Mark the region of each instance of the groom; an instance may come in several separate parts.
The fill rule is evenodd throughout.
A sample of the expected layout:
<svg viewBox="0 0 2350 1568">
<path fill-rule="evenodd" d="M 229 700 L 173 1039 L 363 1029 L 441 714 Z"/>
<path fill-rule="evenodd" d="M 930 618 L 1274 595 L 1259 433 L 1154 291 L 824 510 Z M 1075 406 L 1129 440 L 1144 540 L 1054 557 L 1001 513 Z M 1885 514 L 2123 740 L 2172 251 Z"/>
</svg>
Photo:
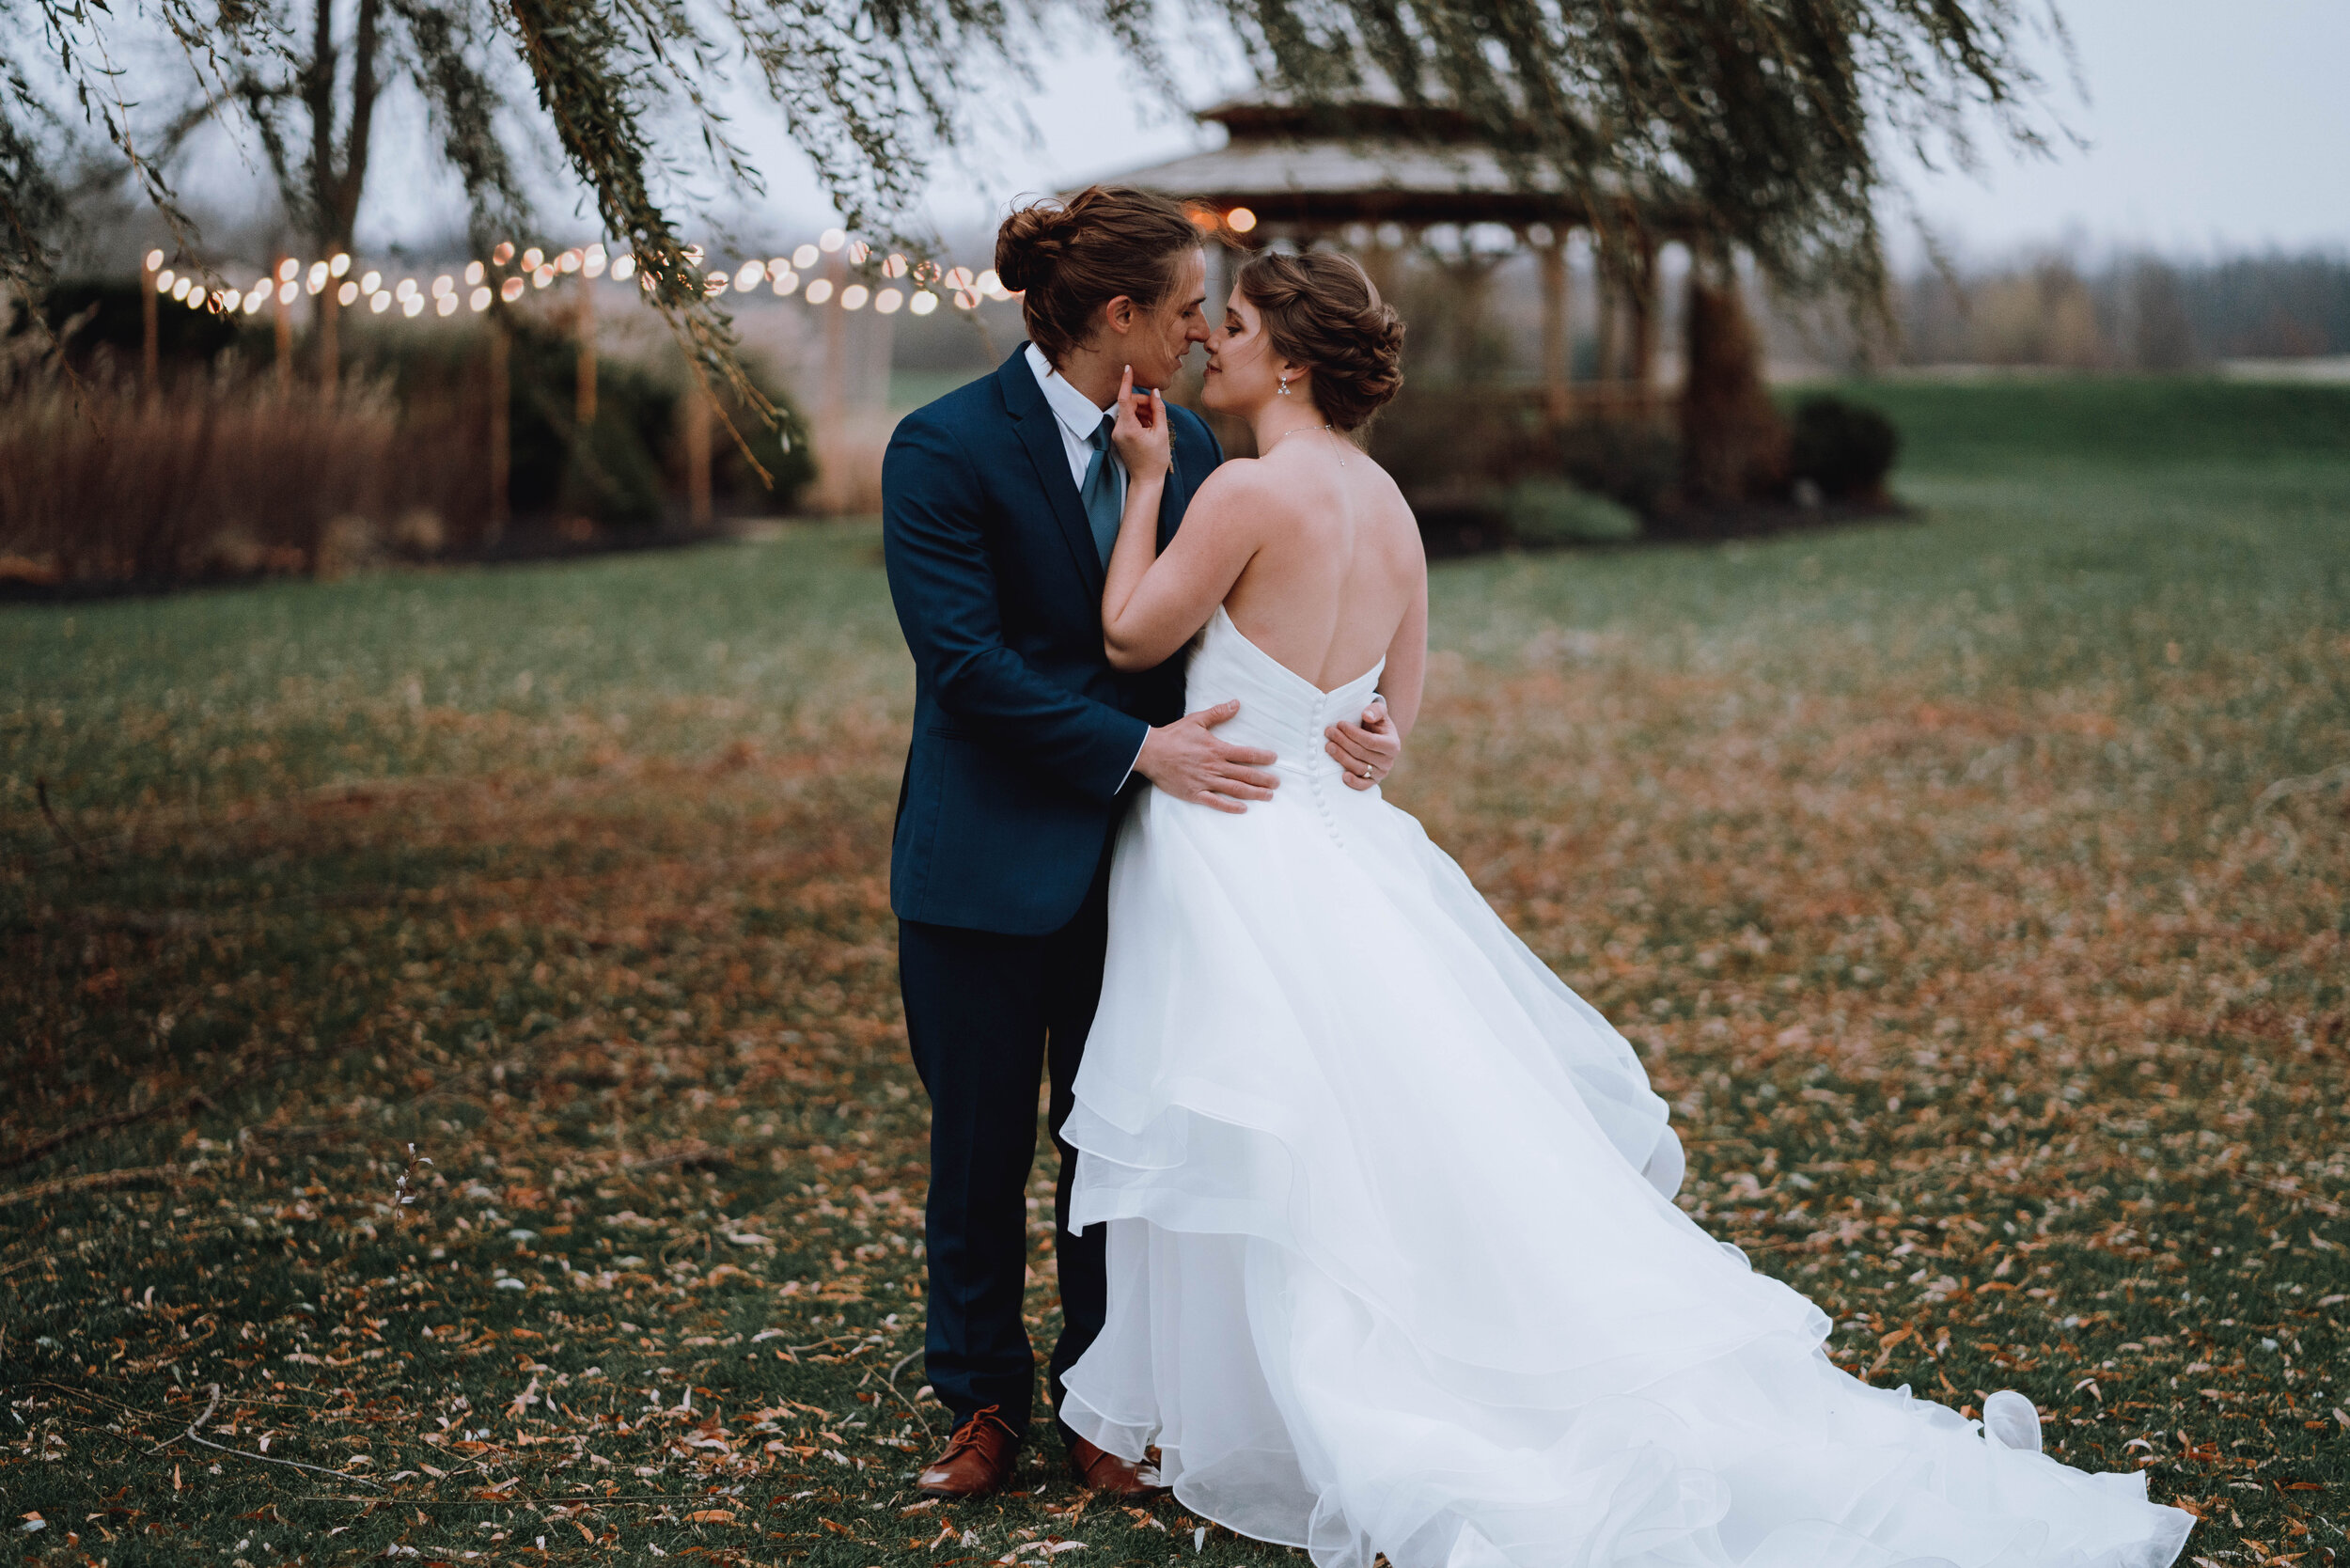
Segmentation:
<svg viewBox="0 0 2350 1568">
<path fill-rule="evenodd" d="M 1147 786 L 1230 812 L 1271 797 L 1273 754 L 1226 744 L 1214 734 L 1237 703 L 1184 715 L 1182 657 L 1142 675 L 1119 675 L 1106 661 L 1099 615 L 1105 564 L 1122 512 L 1126 476 L 1107 437 L 1121 371 L 1131 365 L 1136 387 L 1170 385 L 1194 343 L 1206 341 L 1202 239 L 1181 207 L 1140 190 L 1096 187 L 1013 212 L 998 232 L 995 266 L 1006 287 L 1021 291 L 1029 339 L 996 370 L 902 419 L 884 459 L 884 550 L 894 604 L 916 668 L 913 733 L 894 832 L 890 898 L 900 922 L 901 991 L 911 1051 L 932 1106 L 926 1373 L 956 1422 L 948 1447 L 917 1481 L 930 1497 L 979 1497 L 1004 1485 L 1030 1419 L 1035 1360 L 1021 1316 L 1040 1075 L 1049 1076 L 1048 1122 L 1061 1158 L 1054 1232 L 1064 1327 L 1050 1359 L 1051 1395 L 1102 1327 L 1106 1301 L 1103 1229 L 1072 1235 L 1066 1223 L 1076 1154 L 1059 1135 L 1103 980 L 1110 850 L 1127 794 Z M 1170 403 L 1173 459 L 1158 515 L 1162 549 L 1222 451 L 1199 417 Z M 1121 1497 L 1152 1496 L 1156 1476 L 1061 1430 L 1079 1483 Z M 1382 707 L 1329 734 L 1353 784 L 1366 762 L 1384 775 L 1402 749 Z"/>
</svg>

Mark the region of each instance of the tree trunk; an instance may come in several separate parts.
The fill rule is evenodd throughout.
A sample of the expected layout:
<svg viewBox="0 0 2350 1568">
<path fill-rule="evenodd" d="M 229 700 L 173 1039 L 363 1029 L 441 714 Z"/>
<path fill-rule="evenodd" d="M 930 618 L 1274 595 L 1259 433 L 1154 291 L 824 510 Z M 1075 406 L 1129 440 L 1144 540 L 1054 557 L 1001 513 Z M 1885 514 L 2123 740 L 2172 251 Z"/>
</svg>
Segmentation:
<svg viewBox="0 0 2350 1568">
<path fill-rule="evenodd" d="M 1734 269 L 1719 255 L 1692 257 L 1685 323 L 1687 366 L 1681 408 L 1684 499 L 1695 505 L 1718 507 L 1771 498 L 1786 485 L 1790 431 L 1764 386 L 1760 361 L 1760 341 L 1746 312 Z"/>
</svg>

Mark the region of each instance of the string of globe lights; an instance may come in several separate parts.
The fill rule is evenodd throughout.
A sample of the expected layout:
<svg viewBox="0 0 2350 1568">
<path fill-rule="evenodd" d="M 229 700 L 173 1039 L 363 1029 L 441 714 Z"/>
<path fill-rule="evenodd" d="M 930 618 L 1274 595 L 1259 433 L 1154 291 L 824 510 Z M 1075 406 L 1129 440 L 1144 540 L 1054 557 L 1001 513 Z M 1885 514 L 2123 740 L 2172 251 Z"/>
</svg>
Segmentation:
<svg viewBox="0 0 2350 1568">
<path fill-rule="evenodd" d="M 309 262 L 288 257 L 245 287 L 211 287 L 197 274 L 171 268 L 160 247 L 146 253 L 143 271 L 156 293 L 217 315 L 256 314 L 274 304 L 282 308 L 328 292 L 343 309 L 414 318 L 485 312 L 495 299 L 512 305 L 533 290 L 545 290 L 568 275 L 624 282 L 633 276 L 648 293 L 655 282 L 629 252 L 615 254 L 600 242 L 555 252 L 504 241 L 487 258 L 427 280 L 362 267 L 348 252 Z M 927 316 L 948 302 L 967 312 L 987 300 L 1011 299 L 993 267 L 978 271 L 889 252 L 879 262 L 880 284 L 807 275 L 832 257 L 863 269 L 873 258 L 874 247 L 835 227 L 786 255 L 744 260 L 732 269 L 710 269 L 699 279 L 705 298 L 768 289 L 774 296 L 854 312 L 870 307 L 878 315 Z M 707 258 L 701 246 L 688 245 L 682 253 L 689 267 L 699 268 Z"/>
</svg>

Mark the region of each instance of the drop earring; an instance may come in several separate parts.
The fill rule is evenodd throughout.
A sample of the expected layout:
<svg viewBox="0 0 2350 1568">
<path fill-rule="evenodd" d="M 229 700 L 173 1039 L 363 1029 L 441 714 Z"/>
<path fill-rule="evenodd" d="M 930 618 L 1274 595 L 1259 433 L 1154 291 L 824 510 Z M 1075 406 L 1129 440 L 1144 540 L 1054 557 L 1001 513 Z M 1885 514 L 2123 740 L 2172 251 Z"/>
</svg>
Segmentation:
<svg viewBox="0 0 2350 1568">
<path fill-rule="evenodd" d="M 1285 374 L 1280 377 L 1277 395 L 1283 396 L 1289 396 L 1291 391 L 1289 376 Z"/>
</svg>

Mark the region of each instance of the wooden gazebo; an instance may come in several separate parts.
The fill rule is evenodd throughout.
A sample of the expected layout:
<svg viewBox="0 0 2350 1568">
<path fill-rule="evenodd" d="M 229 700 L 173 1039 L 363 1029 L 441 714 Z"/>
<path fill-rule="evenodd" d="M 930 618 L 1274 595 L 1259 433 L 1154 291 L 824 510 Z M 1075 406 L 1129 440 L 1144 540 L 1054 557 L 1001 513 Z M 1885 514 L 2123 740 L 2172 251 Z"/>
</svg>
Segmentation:
<svg viewBox="0 0 2350 1568">
<path fill-rule="evenodd" d="M 1553 419 L 1598 413 L 1652 416 L 1659 412 L 1655 375 L 1657 324 L 1655 247 L 1666 242 L 1696 238 L 1705 227 L 1684 204 L 1628 196 L 1602 226 L 1581 197 L 1540 167 L 1513 167 L 1465 114 L 1440 105 L 1408 104 L 1395 94 L 1374 94 L 1340 106 L 1308 105 L 1271 96 L 1229 101 L 1198 115 L 1229 132 L 1227 146 L 1123 174 L 1120 180 L 1192 202 L 1202 222 L 1219 225 L 1239 243 L 1341 240 L 1381 280 L 1395 255 L 1438 226 L 1502 226 L 1537 257 L 1541 282 L 1541 391 Z M 1571 355 L 1568 244 L 1576 228 L 1633 249 L 1626 265 L 1597 267 L 1598 357 L 1594 381 L 1576 383 Z"/>
</svg>

